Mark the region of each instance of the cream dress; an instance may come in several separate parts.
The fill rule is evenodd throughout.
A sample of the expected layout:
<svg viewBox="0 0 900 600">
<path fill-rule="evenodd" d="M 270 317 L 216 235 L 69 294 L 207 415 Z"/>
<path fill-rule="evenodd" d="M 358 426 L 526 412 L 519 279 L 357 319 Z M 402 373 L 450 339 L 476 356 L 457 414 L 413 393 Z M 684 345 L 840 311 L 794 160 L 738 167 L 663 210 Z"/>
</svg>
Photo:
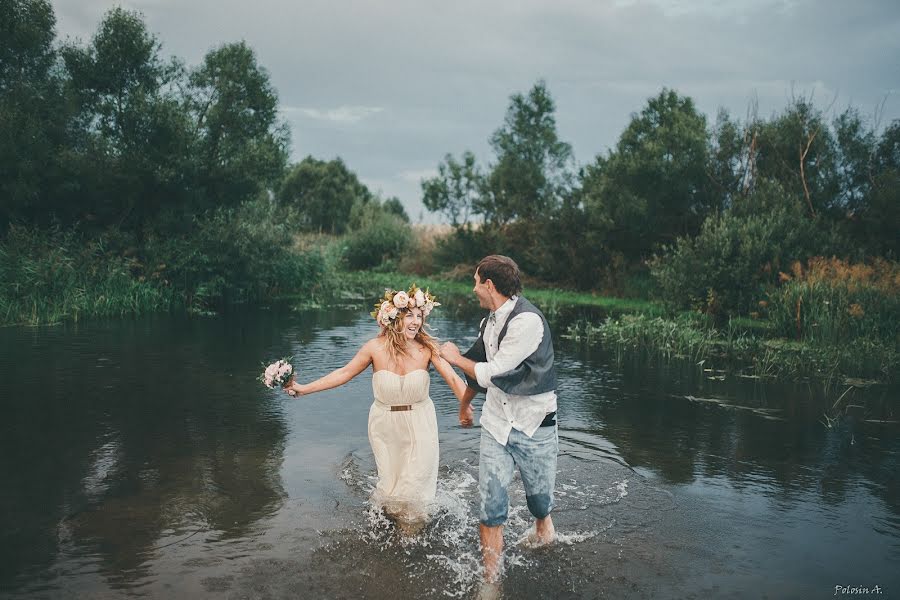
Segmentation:
<svg viewBox="0 0 900 600">
<path fill-rule="evenodd" d="M 429 396 L 430 376 L 427 370 L 419 369 L 402 376 L 384 369 L 373 373 L 373 387 L 375 399 L 370 409 L 368 425 L 368 435 L 375 459 L 378 473 L 378 482 L 372 499 L 390 516 L 404 522 L 419 522 L 427 519 L 428 507 L 435 497 L 439 458 L 437 420 L 434 405 Z M 391 405 L 411 405 L 411 410 L 391 411 Z"/>
</svg>

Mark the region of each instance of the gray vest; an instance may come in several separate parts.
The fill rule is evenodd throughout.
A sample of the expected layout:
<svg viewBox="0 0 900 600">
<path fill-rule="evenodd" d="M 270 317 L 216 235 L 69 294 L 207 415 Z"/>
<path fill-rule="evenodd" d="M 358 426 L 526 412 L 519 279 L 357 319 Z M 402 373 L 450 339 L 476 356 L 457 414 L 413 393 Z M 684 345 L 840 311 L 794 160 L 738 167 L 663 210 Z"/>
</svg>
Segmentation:
<svg viewBox="0 0 900 600">
<path fill-rule="evenodd" d="M 537 314 L 541 319 L 543 327 L 543 337 L 537 349 L 521 363 L 510 371 L 496 375 L 491 379 L 492 383 L 507 394 L 529 396 L 556 390 L 557 382 L 551 333 L 546 319 L 540 310 L 520 295 L 499 334 L 498 338 L 501 345 L 506 334 L 509 324 L 514 317 L 522 313 L 529 312 Z M 484 334 L 487 323 L 487 317 L 482 323 L 478 338 L 473 346 L 463 356 L 477 362 L 487 362 L 485 349 Z M 481 392 L 486 392 L 475 379 L 466 375 L 468 386 Z"/>
</svg>

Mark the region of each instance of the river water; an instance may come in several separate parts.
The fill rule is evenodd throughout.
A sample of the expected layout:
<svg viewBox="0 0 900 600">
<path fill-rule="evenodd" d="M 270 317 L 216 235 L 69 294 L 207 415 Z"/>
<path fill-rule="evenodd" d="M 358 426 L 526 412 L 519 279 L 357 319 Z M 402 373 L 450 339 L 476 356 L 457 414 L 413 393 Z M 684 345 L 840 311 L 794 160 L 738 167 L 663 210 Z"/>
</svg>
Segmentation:
<svg viewBox="0 0 900 600">
<path fill-rule="evenodd" d="M 261 362 L 292 354 L 305 382 L 344 364 L 377 329 L 363 310 L 304 311 L 247 311 L 210 318 L 160 316 L 49 327 L 0 329 L 0 594 L 10 598 L 473 598 L 480 592 L 477 529 L 478 430 L 458 427 L 455 398 L 435 373 L 431 389 L 439 419 L 441 456 L 437 510 L 430 525 L 415 539 L 403 538 L 368 504 L 376 473 L 366 434 L 372 372 L 365 372 L 345 387 L 296 400 L 257 383 Z M 561 540 L 551 548 L 533 549 L 521 542 L 530 524 L 520 481 L 513 483 L 502 598 L 820 598 L 849 595 L 864 589 L 883 598 L 900 597 L 900 402 L 896 386 L 854 387 L 833 407 L 849 386 L 779 385 L 688 367 L 625 360 L 559 337 L 556 342 L 559 375 L 560 455 L 554 518 Z M 465 344 L 474 338 L 477 316 L 447 312 L 431 320 L 437 336 Z"/>
</svg>

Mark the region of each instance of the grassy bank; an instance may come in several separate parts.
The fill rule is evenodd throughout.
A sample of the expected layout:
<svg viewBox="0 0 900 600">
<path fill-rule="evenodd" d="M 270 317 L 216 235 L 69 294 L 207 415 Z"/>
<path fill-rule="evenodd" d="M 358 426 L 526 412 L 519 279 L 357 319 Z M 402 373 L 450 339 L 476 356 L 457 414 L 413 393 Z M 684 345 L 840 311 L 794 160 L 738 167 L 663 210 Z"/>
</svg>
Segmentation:
<svg viewBox="0 0 900 600">
<path fill-rule="evenodd" d="M 423 277 L 397 272 L 360 272 L 339 272 L 335 275 L 337 284 L 336 298 L 375 302 L 384 288 L 408 287 L 410 283 L 415 283 L 420 287 L 430 289 L 440 300 L 465 301 L 475 302 L 470 275 L 463 281 L 452 278 Z M 525 291 L 526 296 L 549 315 L 554 314 L 559 307 L 581 307 L 597 309 L 607 314 L 634 314 L 662 315 L 662 307 L 658 303 L 648 300 L 601 296 L 596 294 L 557 289 L 529 287 Z"/>
<path fill-rule="evenodd" d="M 385 287 L 406 287 L 412 282 L 435 293 L 447 308 L 475 308 L 470 274 L 459 270 L 440 277 L 422 277 L 396 271 L 348 271 L 341 269 L 341 238 L 311 238 L 302 244 L 286 244 L 287 234 L 276 224 L 248 227 L 245 220 L 221 214 L 191 240 L 150 240 L 136 252 L 128 247 L 131 241 L 108 236 L 86 238 L 73 231 L 12 228 L 0 247 L 0 324 L 42 325 L 89 318 L 116 317 L 168 311 L 205 313 L 230 302 L 258 303 L 283 302 L 306 307 L 336 305 L 369 308 Z M 894 270 L 888 276 L 850 279 L 832 276 L 826 281 L 842 281 L 840 289 L 810 275 L 798 276 L 770 297 L 769 319 L 732 318 L 723 325 L 696 313 L 667 316 L 661 304 L 650 300 L 622 298 L 529 285 L 524 293 L 576 342 L 602 345 L 622 360 L 637 356 L 687 361 L 703 369 L 716 367 L 746 377 L 794 379 L 812 377 L 835 381 L 848 378 L 895 382 L 900 364 L 900 348 L 897 342 L 898 304 Z"/>
<path fill-rule="evenodd" d="M 742 377 L 791 379 L 816 378 L 830 382 L 851 381 L 869 381 L 888 382 L 895 381 L 900 367 L 900 353 L 895 346 L 877 339 L 855 338 L 841 344 L 791 340 L 777 337 L 771 324 L 733 320 L 723 327 L 716 328 L 700 315 L 686 313 L 674 318 L 628 315 L 598 323 L 582 320 L 568 326 L 567 337 L 588 344 L 598 344 L 614 352 L 619 362 L 636 355 L 662 360 L 679 360 L 688 362 L 700 369 L 722 370 Z"/>
</svg>

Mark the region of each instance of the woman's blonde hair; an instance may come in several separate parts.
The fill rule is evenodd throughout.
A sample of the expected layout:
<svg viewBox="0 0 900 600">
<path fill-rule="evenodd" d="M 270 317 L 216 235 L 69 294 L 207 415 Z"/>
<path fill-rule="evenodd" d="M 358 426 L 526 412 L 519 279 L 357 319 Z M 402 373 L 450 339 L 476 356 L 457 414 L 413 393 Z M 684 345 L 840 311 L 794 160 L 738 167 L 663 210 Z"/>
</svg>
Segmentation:
<svg viewBox="0 0 900 600">
<path fill-rule="evenodd" d="M 399 315 L 386 326 L 381 327 L 381 331 L 378 337 L 384 337 L 384 341 L 385 347 L 394 365 L 398 365 L 400 357 L 408 354 L 406 347 L 406 337 L 403 332 L 405 327 L 404 322 L 404 317 L 411 309 L 399 309 Z M 423 345 L 433 355 L 439 353 L 437 342 L 426 330 L 426 319 L 423 314 L 422 324 L 414 339 Z"/>
</svg>

